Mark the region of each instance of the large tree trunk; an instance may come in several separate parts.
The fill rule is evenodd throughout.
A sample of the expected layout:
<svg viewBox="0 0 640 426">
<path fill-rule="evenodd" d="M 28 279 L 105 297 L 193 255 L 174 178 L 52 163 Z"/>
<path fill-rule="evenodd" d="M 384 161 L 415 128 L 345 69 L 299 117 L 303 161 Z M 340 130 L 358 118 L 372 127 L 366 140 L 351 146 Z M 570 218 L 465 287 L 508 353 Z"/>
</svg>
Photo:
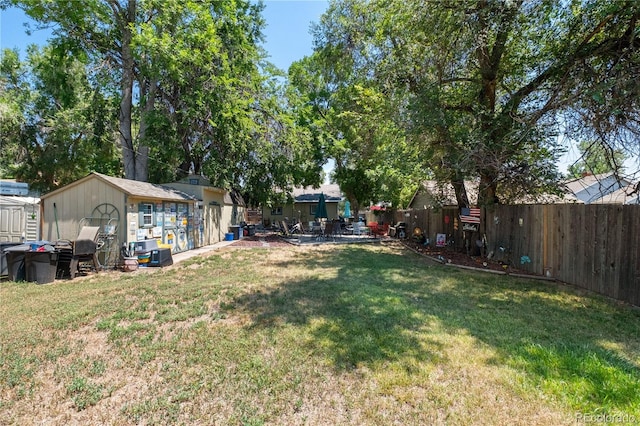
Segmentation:
<svg viewBox="0 0 640 426">
<path fill-rule="evenodd" d="M 121 98 L 120 106 L 119 121 L 120 142 L 122 153 L 124 172 L 126 179 L 136 179 L 136 153 L 134 147 L 132 133 L 132 108 L 133 94 L 134 72 L 134 64 L 133 55 L 131 49 L 132 36 L 129 23 L 135 21 L 136 5 L 136 0 L 128 0 L 125 16 L 115 18 L 120 21 L 122 36 L 121 53 L 122 57 Z"/>
<path fill-rule="evenodd" d="M 499 204 L 499 200 L 497 194 L 497 184 L 496 177 L 490 172 L 481 172 L 479 189 L 478 190 L 478 205 L 484 207 L 489 206 L 495 204 Z"/>
<path fill-rule="evenodd" d="M 463 179 L 455 178 L 451 180 L 452 187 L 453 186 L 458 207 L 461 208 L 470 206 L 466 189 Z"/>
<path fill-rule="evenodd" d="M 139 181 L 148 181 L 148 176 L 149 142 L 146 137 L 148 126 L 148 120 L 155 107 L 155 99 L 157 92 L 157 81 L 154 77 L 147 85 L 144 81 L 140 82 L 141 92 L 143 87 L 145 88 L 144 93 L 141 93 L 141 98 L 146 100 L 140 120 L 140 128 L 138 142 L 138 146 L 136 151 L 135 174 L 135 179 Z"/>
</svg>

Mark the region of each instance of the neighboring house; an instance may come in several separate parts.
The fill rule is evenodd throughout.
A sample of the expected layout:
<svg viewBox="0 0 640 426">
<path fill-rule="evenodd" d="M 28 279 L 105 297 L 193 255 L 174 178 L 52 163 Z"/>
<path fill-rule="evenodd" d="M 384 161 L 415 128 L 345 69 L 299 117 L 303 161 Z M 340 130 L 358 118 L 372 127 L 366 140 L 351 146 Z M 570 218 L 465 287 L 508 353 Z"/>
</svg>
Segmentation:
<svg viewBox="0 0 640 426">
<path fill-rule="evenodd" d="M 421 187 L 415 193 L 408 205 L 408 209 L 423 209 L 436 208 L 448 206 L 458 206 L 453 187 L 450 183 L 440 183 L 434 180 L 428 180 L 423 182 Z M 471 181 L 466 181 L 465 186 L 467 190 L 467 195 L 471 204 L 474 205 L 477 199 L 478 187 L 477 182 Z"/>
<path fill-rule="evenodd" d="M 305 224 L 314 220 L 316 211 L 321 192 L 324 195 L 328 219 L 337 219 L 339 216 L 339 202 L 343 200 L 339 185 L 333 184 L 325 184 L 318 188 L 308 187 L 299 187 L 294 189 L 291 195 L 293 199 L 292 203 L 277 205 L 270 208 L 265 206 L 262 213 L 263 225 L 268 226 L 283 220 L 291 221 L 292 220 L 299 221 Z"/>
<path fill-rule="evenodd" d="M 627 205 L 636 204 L 640 204 L 640 191 L 638 191 L 637 184 L 632 184 L 621 188 L 602 197 L 596 200 L 592 201 L 592 204 L 622 204 Z"/>
<path fill-rule="evenodd" d="M 422 187 L 417 190 L 408 206 L 409 209 L 423 209 L 444 207 L 451 206 L 458 206 L 453 187 L 450 183 L 442 183 L 432 180 L 424 181 Z M 543 204 L 572 203 L 581 202 L 572 194 L 568 193 L 560 196 L 551 194 L 526 195 L 510 202 L 509 204 Z M 465 181 L 465 185 L 469 201 L 471 205 L 476 205 L 478 194 L 478 181 Z"/>
<path fill-rule="evenodd" d="M 0 180 L 0 242 L 15 243 L 26 241 L 36 241 L 39 237 L 40 211 L 40 199 L 34 196 L 30 193 L 28 184 L 11 180 Z"/>
<path fill-rule="evenodd" d="M 630 185 L 630 181 L 616 177 L 614 173 L 604 173 L 606 174 L 587 175 L 580 178 L 567 181 L 564 185 L 570 193 L 572 193 L 579 200 L 587 204 L 595 202 L 610 194 Z"/>
<path fill-rule="evenodd" d="M 87 176 L 41 197 L 42 227 L 42 239 L 52 241 L 62 239 L 75 240 L 82 226 L 100 226 L 100 231 L 111 248 L 137 241 L 154 238 L 165 244 L 170 245 L 173 253 L 183 251 L 200 246 L 199 228 L 194 225 L 201 222 L 199 203 L 197 199 L 183 192 L 169 187 L 108 176 L 98 173 L 92 173 Z"/>
<path fill-rule="evenodd" d="M 201 213 L 195 216 L 199 220 L 193 224 L 197 230 L 201 245 L 209 245 L 223 240 L 231 225 L 239 225 L 246 220 L 246 207 L 243 199 L 237 191 L 229 191 L 211 186 L 207 178 L 201 176 L 191 175 L 177 182 L 170 183 L 165 185 L 191 195 L 199 200 L 198 207 Z"/>
</svg>

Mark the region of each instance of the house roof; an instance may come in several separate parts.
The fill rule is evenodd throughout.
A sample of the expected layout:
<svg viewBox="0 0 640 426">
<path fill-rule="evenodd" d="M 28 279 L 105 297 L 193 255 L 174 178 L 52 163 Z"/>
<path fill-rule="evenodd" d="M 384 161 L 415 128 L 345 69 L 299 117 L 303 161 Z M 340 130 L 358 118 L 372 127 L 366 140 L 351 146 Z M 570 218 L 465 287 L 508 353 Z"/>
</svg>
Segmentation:
<svg viewBox="0 0 640 426">
<path fill-rule="evenodd" d="M 631 184 L 621 188 L 602 197 L 591 202 L 597 204 L 640 204 L 640 192 L 638 192 L 635 184 Z"/>
<path fill-rule="evenodd" d="M 629 185 L 631 182 L 623 178 L 617 178 L 612 171 L 608 173 L 605 173 L 593 175 L 593 174 L 583 176 L 583 177 L 566 181 L 564 185 L 571 193 L 576 194 L 586 190 L 593 191 L 597 191 L 604 194 L 617 190 L 622 186 Z"/>
<path fill-rule="evenodd" d="M 198 196 L 193 191 L 193 187 L 203 191 L 223 194 L 223 200 L 224 204 L 245 206 L 246 205 L 243 197 L 238 190 L 232 190 L 228 191 L 224 189 L 212 186 L 206 178 L 195 175 L 192 175 L 177 182 L 173 182 L 165 185 L 178 191 L 182 191 L 193 196 L 198 200 Z M 199 179 L 203 179 L 196 184 L 191 182 L 192 179 Z"/>
<path fill-rule="evenodd" d="M 309 187 L 300 187 L 294 188 L 292 192 L 295 202 L 302 203 L 317 203 L 319 200 L 320 194 L 323 193 L 325 197 L 325 202 L 330 203 L 335 203 L 340 202 L 343 198 L 338 184 L 325 184 L 317 188 Z"/>
<path fill-rule="evenodd" d="M 58 189 L 42 196 L 42 199 L 63 191 L 69 187 L 82 183 L 90 179 L 98 179 L 120 190 L 124 193 L 130 196 L 134 196 L 147 199 L 153 199 L 171 201 L 193 201 L 197 198 L 178 190 L 164 186 L 150 183 L 108 176 L 97 172 L 93 172 L 87 176 L 64 187 Z"/>
<path fill-rule="evenodd" d="M 425 208 L 429 206 L 413 206 L 414 202 L 417 202 L 417 197 L 420 192 L 425 193 L 429 195 L 432 206 L 453 206 L 457 205 L 454 188 L 450 183 L 443 183 L 433 180 L 424 181 L 422 187 L 417 190 L 409 204 L 409 207 L 418 208 Z M 544 204 L 561 203 L 580 203 L 581 201 L 571 193 L 567 193 L 562 195 L 547 194 L 529 195 L 519 197 L 511 203 L 526 204 L 536 204 L 540 203 Z M 467 191 L 467 196 L 471 205 L 475 205 L 478 199 L 479 181 L 466 180 L 465 187 Z"/>
</svg>

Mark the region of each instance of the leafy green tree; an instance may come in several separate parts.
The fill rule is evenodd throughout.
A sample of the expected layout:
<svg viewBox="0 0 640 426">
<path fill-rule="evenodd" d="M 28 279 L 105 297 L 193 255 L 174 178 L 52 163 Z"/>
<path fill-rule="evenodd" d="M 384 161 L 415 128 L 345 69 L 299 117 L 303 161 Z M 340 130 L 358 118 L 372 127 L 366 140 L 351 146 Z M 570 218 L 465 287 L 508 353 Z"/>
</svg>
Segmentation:
<svg viewBox="0 0 640 426">
<path fill-rule="evenodd" d="M 2 6 L 14 6 L 22 9 L 41 27 L 52 27 L 57 43 L 72 46 L 75 53 L 82 53 L 95 64 L 104 66 L 119 94 L 118 135 L 122 156 L 125 177 L 145 181 L 147 177 L 148 146 L 138 144 L 134 137 L 134 100 L 136 92 L 142 105 L 146 102 L 145 94 L 146 86 L 141 90 L 136 85 L 136 74 L 139 70 L 132 42 L 137 23 L 151 18 L 154 14 L 153 2 L 144 2 L 149 8 L 141 9 L 139 0 L 84 0 L 80 8 L 78 2 L 43 2 L 36 0 L 3 0 Z"/>
<path fill-rule="evenodd" d="M 108 173 L 119 166 L 119 160 L 112 141 L 114 134 L 111 124 L 114 111 L 103 94 L 91 88 L 85 69 L 85 64 L 70 55 L 60 46 L 48 46 L 42 49 L 31 45 L 25 63 L 20 62 L 17 51 L 4 50 L 0 77 L 2 97 L 9 100 L 8 107 L 10 114 L 2 115 L 2 126 L 3 164 L 9 175 L 30 183 L 33 189 L 45 192 L 74 181 L 93 170 Z M 5 149 L 14 156 L 5 155 Z"/>
<path fill-rule="evenodd" d="M 76 2 L 43 2 L 35 0 L 5 0 L 4 3 L 20 7 L 41 26 L 53 25 L 54 35 L 91 59 L 95 65 L 103 66 L 111 72 L 112 84 L 120 94 L 119 117 L 119 137 L 125 178 L 148 181 L 149 155 L 153 143 L 147 135 L 152 119 L 158 124 L 158 116 L 154 113 L 159 101 L 169 93 L 182 89 L 177 95 L 183 103 L 192 95 L 202 108 L 206 108 L 202 100 L 202 92 L 194 93 L 184 87 L 198 91 L 202 86 L 190 87 L 189 83 L 200 83 L 208 77 L 215 82 L 204 95 L 210 100 L 218 94 L 223 103 L 233 103 L 237 98 L 230 99 L 213 91 L 228 86 L 236 88 L 236 83 L 244 80 L 243 67 L 249 67 L 257 60 L 255 43 L 260 35 L 261 22 L 259 18 L 260 6 L 243 0 L 215 1 L 142 0 L 86 0 L 80 8 Z M 203 117 L 212 112 L 199 110 L 197 118 L 213 127 L 218 125 L 228 141 L 229 127 L 239 123 L 216 122 Z M 196 66 L 197 80 L 191 80 L 190 69 Z M 212 111 L 226 117 L 229 112 L 218 109 Z M 172 105 L 164 105 L 172 113 Z"/>
<path fill-rule="evenodd" d="M 333 3 L 316 30 L 317 50 L 331 57 L 333 66 L 325 73 L 336 85 L 367 81 L 396 102 L 398 117 L 412 143 L 420 145 L 427 167 L 437 178 L 453 183 L 460 206 L 468 203 L 462 179 L 478 179 L 480 183 L 479 204 L 484 205 L 508 201 L 519 194 L 553 190 L 559 177 L 555 163 L 560 151 L 556 141 L 563 125 L 569 124 L 568 130 L 610 136 L 609 141 L 637 132 L 637 107 L 639 87 L 633 77 L 638 64 L 638 19 L 640 8 L 637 2 L 559 1 L 515 1 L 455 0 L 406 2 L 345 0 Z"/>
<path fill-rule="evenodd" d="M 245 0 L 88 0 L 79 8 L 75 2 L 42 2 L 35 0 L 0 0 L 5 5 L 17 5 L 42 26 L 52 25 L 59 44 L 65 44 L 91 63 L 97 87 L 118 95 L 118 136 L 125 178 L 141 180 L 168 181 L 190 173 L 205 174 L 214 185 L 240 189 L 251 199 L 266 199 L 270 189 L 318 179 L 309 177 L 320 169 L 304 129 L 295 126 L 295 114 L 281 98 L 283 89 L 274 84 L 276 71 L 264 61 L 265 55 L 259 45 L 264 22 L 261 16 L 262 3 Z"/>
<path fill-rule="evenodd" d="M 578 178 L 586 174 L 600 174 L 617 171 L 621 171 L 624 169 L 623 164 L 627 157 L 623 151 L 614 149 L 608 146 L 604 146 L 596 141 L 587 142 L 583 141 L 578 144 L 578 148 L 581 154 L 579 160 L 568 167 L 568 174 L 572 177 Z"/>
<path fill-rule="evenodd" d="M 0 61 L 0 149 L 2 153 L 0 157 L 0 176 L 15 178 L 15 169 L 22 159 L 22 150 L 20 149 L 19 138 L 24 119 L 22 105 L 27 101 L 23 98 L 29 91 L 24 89 L 27 84 L 21 77 L 23 70 L 23 65 L 20 61 L 18 52 L 14 50 L 4 49 Z"/>
<path fill-rule="evenodd" d="M 333 81 L 330 75 L 332 59 L 330 54 L 323 52 L 303 59 L 293 64 L 289 71 L 290 83 L 297 96 L 304 100 L 305 122 L 321 149 L 320 156 L 334 160 L 335 168 L 332 179 L 338 183 L 356 211 L 362 205 L 384 200 L 398 206 L 407 203 L 411 194 L 404 189 L 417 164 L 417 153 L 407 141 L 402 130 L 393 120 L 395 116 L 391 112 L 395 107 L 392 101 L 375 86 L 360 84 L 355 80 Z M 346 76 L 349 70 L 343 70 Z"/>
</svg>

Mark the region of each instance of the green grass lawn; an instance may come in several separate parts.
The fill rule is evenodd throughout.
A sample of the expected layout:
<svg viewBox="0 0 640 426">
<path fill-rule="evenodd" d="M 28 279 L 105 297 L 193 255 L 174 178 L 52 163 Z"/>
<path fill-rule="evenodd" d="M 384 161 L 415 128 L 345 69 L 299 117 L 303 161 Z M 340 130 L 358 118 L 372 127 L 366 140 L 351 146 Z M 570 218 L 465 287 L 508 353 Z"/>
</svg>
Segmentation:
<svg viewBox="0 0 640 426">
<path fill-rule="evenodd" d="M 435 264 L 395 245 L 344 246 L 243 249 L 230 248 L 149 273 L 107 273 L 46 285 L 6 282 L 0 283 L 0 424 L 144 424 L 299 425 L 475 424 L 490 425 L 572 424 L 596 421 L 640 423 L 640 311 L 593 296 L 584 296 L 551 283 L 466 271 Z"/>
</svg>

